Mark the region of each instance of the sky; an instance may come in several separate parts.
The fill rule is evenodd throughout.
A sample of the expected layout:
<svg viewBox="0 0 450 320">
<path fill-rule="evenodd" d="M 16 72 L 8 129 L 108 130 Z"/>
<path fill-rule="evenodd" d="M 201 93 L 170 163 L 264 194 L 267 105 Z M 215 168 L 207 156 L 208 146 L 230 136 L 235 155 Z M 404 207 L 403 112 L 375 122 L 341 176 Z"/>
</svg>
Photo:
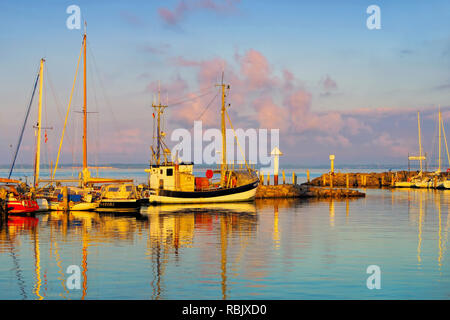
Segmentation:
<svg viewBox="0 0 450 320">
<path fill-rule="evenodd" d="M 437 112 L 440 105 L 445 125 L 450 118 L 450 3 L 446 1 L 263 1 L 227 0 L 109 1 L 1 1 L 0 6 L 0 165 L 10 164 L 18 138 L 40 59 L 45 56 L 43 125 L 49 140 L 43 144 L 43 163 L 55 160 L 81 45 L 83 30 L 66 28 L 67 6 L 79 5 L 82 19 L 87 21 L 88 47 L 88 126 L 89 164 L 123 163 L 148 163 L 152 141 L 152 102 L 160 84 L 162 101 L 168 104 L 165 126 L 168 139 L 174 128 L 192 129 L 194 120 L 202 120 L 204 128 L 220 128 L 220 100 L 216 95 L 223 70 L 225 82 L 231 87 L 227 100 L 234 128 L 280 128 L 281 163 L 304 165 L 328 163 L 328 154 L 336 154 L 336 164 L 405 164 L 409 153 L 418 153 L 417 112 L 421 115 L 423 149 L 431 158 L 437 154 Z M 81 128 L 82 86 L 79 72 L 61 156 L 62 163 L 81 163 Z M 17 163 L 33 164 L 35 138 L 33 127 L 37 118 L 37 104 L 35 99 Z M 381 29 L 368 30 L 366 23 L 368 6 L 375 4 L 381 8 Z M 169 148 L 176 144 L 167 139 Z"/>
</svg>

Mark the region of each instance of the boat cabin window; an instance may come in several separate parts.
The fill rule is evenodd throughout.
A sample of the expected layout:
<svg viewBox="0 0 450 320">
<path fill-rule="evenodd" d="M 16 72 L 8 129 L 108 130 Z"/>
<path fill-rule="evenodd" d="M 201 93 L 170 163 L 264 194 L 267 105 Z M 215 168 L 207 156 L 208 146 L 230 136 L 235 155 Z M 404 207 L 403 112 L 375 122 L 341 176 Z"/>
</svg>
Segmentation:
<svg viewBox="0 0 450 320">
<path fill-rule="evenodd" d="M 163 169 L 161 169 L 160 172 L 160 174 L 163 174 Z"/>
<path fill-rule="evenodd" d="M 110 192 L 118 192 L 119 190 L 119 188 L 117 187 L 111 187 L 107 190 Z"/>
<path fill-rule="evenodd" d="M 167 176 L 173 176 L 173 169 L 172 168 L 168 168 L 167 171 Z"/>
<path fill-rule="evenodd" d="M 126 190 L 127 192 L 131 192 L 132 190 L 132 186 L 126 186 Z"/>
</svg>

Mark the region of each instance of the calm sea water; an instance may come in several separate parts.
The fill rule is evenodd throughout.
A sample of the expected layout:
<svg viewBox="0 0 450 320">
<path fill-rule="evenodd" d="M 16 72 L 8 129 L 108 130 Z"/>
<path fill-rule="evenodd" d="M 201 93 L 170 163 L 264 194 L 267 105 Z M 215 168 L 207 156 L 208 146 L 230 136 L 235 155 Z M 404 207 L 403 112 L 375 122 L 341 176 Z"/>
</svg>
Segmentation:
<svg viewBox="0 0 450 320">
<path fill-rule="evenodd" d="M 450 225 L 450 191 L 368 189 L 366 198 L 351 200 L 266 200 L 253 203 L 182 206 L 162 206 L 143 209 L 139 215 L 123 215 L 76 212 L 67 214 L 53 212 L 9 222 L 0 228 L 0 299 L 450 299 L 450 257 L 448 251 L 448 233 Z M 369 290 L 365 283 L 369 275 L 365 271 L 370 264 L 381 268 L 381 289 Z M 68 290 L 66 282 L 70 275 L 66 270 L 71 265 L 79 266 L 81 273 L 81 289 Z M 138 176 L 145 181 L 145 175 L 133 170 L 112 171 L 106 176 Z"/>
</svg>

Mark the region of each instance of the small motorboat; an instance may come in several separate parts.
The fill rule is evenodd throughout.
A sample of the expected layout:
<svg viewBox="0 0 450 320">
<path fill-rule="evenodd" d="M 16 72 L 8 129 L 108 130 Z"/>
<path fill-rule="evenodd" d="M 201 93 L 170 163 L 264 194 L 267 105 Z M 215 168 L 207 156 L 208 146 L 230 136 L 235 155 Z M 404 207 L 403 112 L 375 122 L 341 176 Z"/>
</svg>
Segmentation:
<svg viewBox="0 0 450 320">
<path fill-rule="evenodd" d="M 114 184 L 106 185 L 102 186 L 101 193 L 100 201 L 98 206 L 94 211 L 105 212 L 122 212 L 137 211 L 140 209 L 141 203 L 139 195 L 134 185 L 130 183 L 123 184 Z"/>
</svg>

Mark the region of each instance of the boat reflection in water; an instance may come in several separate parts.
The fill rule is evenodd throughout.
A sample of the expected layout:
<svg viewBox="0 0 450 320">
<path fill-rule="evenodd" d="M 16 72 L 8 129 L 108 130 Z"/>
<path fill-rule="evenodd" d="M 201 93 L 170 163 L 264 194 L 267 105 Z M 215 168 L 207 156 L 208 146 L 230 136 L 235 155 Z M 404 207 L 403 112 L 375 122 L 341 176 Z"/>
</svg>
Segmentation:
<svg viewBox="0 0 450 320">
<path fill-rule="evenodd" d="M 360 279 L 354 275 L 365 271 L 372 256 L 380 257 L 384 267 L 393 270 L 392 286 L 396 292 L 388 291 L 385 297 L 406 297 L 413 292 L 417 298 L 424 297 L 419 289 L 428 290 L 432 285 L 431 297 L 443 298 L 448 292 L 448 230 L 450 226 L 450 191 L 413 189 L 367 190 L 372 196 L 362 199 L 320 200 L 258 200 L 253 203 L 186 204 L 143 207 L 140 212 L 126 214 L 90 212 L 54 212 L 8 221 L 0 229 L 0 298 L 5 299 L 228 299 L 343 298 L 370 298 L 373 293 L 359 290 Z M 80 289 L 70 289 L 67 282 L 72 274 L 66 270 L 71 266 L 78 266 L 80 273 Z M 411 274 L 420 274 L 419 286 L 411 287 Z"/>
<path fill-rule="evenodd" d="M 238 239 L 244 244 L 241 249 L 245 250 L 245 244 L 255 235 L 258 221 L 255 203 L 240 203 L 176 204 L 170 205 L 150 206 L 141 208 L 141 213 L 149 218 L 149 237 L 150 241 L 148 249 L 154 277 L 151 282 L 152 290 L 152 299 L 159 299 L 164 297 L 164 275 L 169 259 L 168 255 L 174 254 L 175 260 L 179 260 L 180 249 L 184 247 L 191 247 L 195 236 L 208 239 L 212 246 L 212 253 L 210 248 L 205 248 L 205 257 L 211 254 L 208 265 L 204 272 L 220 275 L 221 299 L 227 299 L 227 279 L 229 263 L 227 255 L 229 239 Z M 211 260 L 215 256 L 219 256 L 220 260 L 215 266 Z M 218 283 L 212 280 L 213 285 Z M 216 238 L 211 241 L 211 237 Z"/>
</svg>

